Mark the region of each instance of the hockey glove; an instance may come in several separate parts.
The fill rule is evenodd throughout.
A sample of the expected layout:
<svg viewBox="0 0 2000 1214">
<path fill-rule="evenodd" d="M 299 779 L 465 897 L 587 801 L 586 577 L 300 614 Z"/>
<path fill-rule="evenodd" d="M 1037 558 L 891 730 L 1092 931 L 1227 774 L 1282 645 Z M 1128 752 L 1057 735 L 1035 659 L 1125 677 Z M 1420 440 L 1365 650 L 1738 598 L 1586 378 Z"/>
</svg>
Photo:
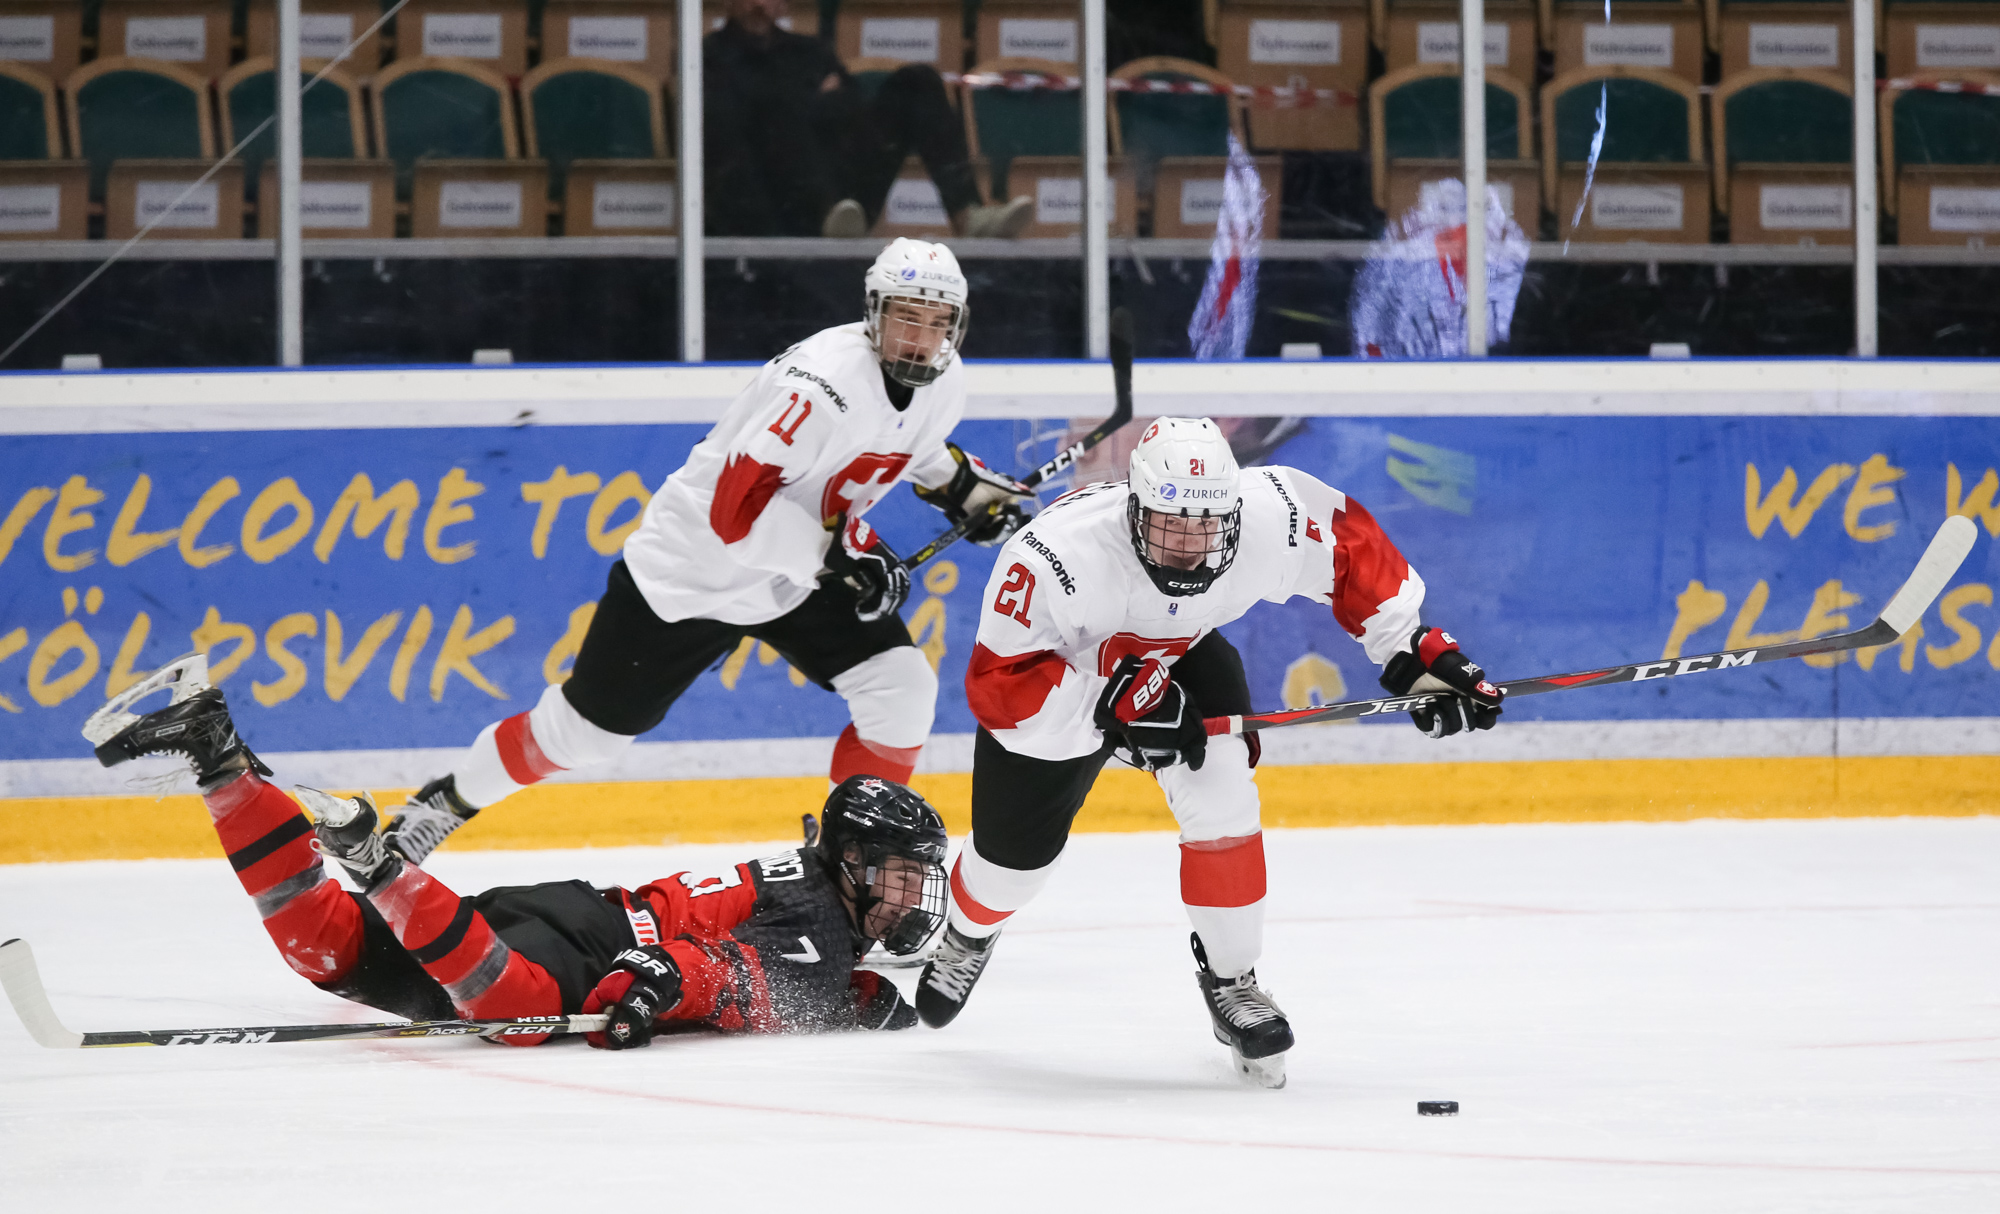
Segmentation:
<svg viewBox="0 0 2000 1214">
<path fill-rule="evenodd" d="M 872 971 L 856 971 L 852 974 L 850 987 L 855 1003 L 857 1028 L 875 1031 L 895 1031 L 913 1027 L 918 1019 L 916 1011 L 901 996 L 896 985 Z"/>
<path fill-rule="evenodd" d="M 1024 525 L 1028 517 L 1020 503 L 1034 499 L 1034 493 L 1029 487 L 1016 479 L 988 468 L 978 459 L 948 441 L 945 445 L 958 465 L 950 481 L 938 490 L 912 485 L 919 497 L 942 510 L 954 526 L 970 516 L 980 519 L 966 534 L 966 538 L 981 546 L 993 546 L 1002 542 Z"/>
<path fill-rule="evenodd" d="M 1128 762 L 1144 771 L 1155 772 L 1181 762 L 1197 772 L 1204 763 L 1207 736 L 1199 708 L 1185 688 L 1172 680 L 1168 668 L 1157 659 L 1129 656 L 1117 665 L 1095 711 L 1095 722 L 1109 740 L 1129 753 Z"/>
<path fill-rule="evenodd" d="M 856 597 L 856 615 L 861 622 L 873 622 L 896 613 L 907 597 L 910 585 L 909 573 L 879 534 L 862 519 L 854 519 L 841 526 L 837 540 L 828 548 L 826 569 L 854 590 Z"/>
<path fill-rule="evenodd" d="M 1456 640 L 1440 629 L 1419 627 L 1411 638 L 1411 651 L 1396 653 L 1386 665 L 1380 680 L 1383 687 L 1396 696 L 1427 692 L 1447 693 L 1444 699 L 1410 713 L 1417 728 L 1434 739 L 1465 731 L 1491 729 L 1501 713 L 1504 691 L 1485 679 L 1483 669 L 1460 652 Z"/>
<path fill-rule="evenodd" d="M 656 1018 L 678 1006 L 682 997 L 682 974 L 672 956 L 659 944 L 627 949 L 614 959 L 616 967 L 602 977 L 584 1003 L 585 1014 L 608 1012 L 609 1018 L 604 1032 L 585 1034 L 590 1045 L 613 1050 L 647 1047 L 653 1037 Z"/>
</svg>

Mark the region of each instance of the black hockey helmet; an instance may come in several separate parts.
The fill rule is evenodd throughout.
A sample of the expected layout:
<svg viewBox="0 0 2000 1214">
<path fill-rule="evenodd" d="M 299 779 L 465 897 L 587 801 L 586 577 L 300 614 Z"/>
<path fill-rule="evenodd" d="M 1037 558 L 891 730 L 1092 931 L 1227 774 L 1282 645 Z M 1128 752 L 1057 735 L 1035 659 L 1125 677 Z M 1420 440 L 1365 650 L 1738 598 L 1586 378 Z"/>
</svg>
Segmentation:
<svg viewBox="0 0 2000 1214">
<path fill-rule="evenodd" d="M 907 877 L 902 883 L 906 909 L 879 937 L 887 950 L 901 956 L 917 951 L 942 923 L 946 906 L 945 862 L 949 840 L 940 815 L 922 796 L 901 784 L 870 775 L 849 777 L 832 791 L 823 808 L 815 851 L 830 874 L 844 874 L 853 893 L 856 928 L 866 937 L 871 913 L 883 902 L 894 878 L 889 861 L 900 858 L 915 866 L 921 889 L 909 890 Z M 909 864 L 897 867 L 897 872 L 909 872 Z"/>
</svg>

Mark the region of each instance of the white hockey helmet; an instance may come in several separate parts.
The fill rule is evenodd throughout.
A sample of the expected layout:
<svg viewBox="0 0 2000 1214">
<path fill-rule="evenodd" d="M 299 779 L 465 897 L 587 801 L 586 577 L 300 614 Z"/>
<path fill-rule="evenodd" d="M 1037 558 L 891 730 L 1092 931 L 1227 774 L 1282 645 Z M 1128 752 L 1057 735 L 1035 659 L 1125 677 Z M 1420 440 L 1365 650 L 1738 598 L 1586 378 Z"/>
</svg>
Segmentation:
<svg viewBox="0 0 2000 1214">
<path fill-rule="evenodd" d="M 1129 458 L 1128 518 L 1133 545 L 1142 567 L 1159 590 L 1170 597 L 1200 594 L 1234 563 L 1241 532 L 1240 471 L 1228 441 L 1210 419 L 1160 418 L 1149 425 Z"/>
<path fill-rule="evenodd" d="M 916 388 L 932 383 L 946 370 L 960 349 L 969 319 L 967 282 L 952 251 L 941 244 L 899 237 L 883 249 L 865 276 L 866 330 L 886 373 L 899 382 Z M 947 305 L 946 339 L 929 350 L 908 340 L 885 339 L 884 307 L 894 299 L 924 305 Z"/>
</svg>

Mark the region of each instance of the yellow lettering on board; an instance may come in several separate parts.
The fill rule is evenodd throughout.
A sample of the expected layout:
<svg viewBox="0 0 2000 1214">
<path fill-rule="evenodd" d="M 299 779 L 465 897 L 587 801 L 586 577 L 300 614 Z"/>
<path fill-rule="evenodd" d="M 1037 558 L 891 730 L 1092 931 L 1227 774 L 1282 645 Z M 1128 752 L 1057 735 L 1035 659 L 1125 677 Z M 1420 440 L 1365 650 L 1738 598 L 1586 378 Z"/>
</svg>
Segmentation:
<svg viewBox="0 0 2000 1214">
<path fill-rule="evenodd" d="M 328 698 L 334 702 L 341 702 L 370 664 L 382 646 L 393 633 L 403 614 L 399 611 L 393 611 L 375 620 L 364 632 L 351 654 L 344 660 L 341 655 L 344 643 L 342 624 L 336 613 L 329 609 L 325 612 L 326 638 L 324 657 L 324 681 Z"/>
<path fill-rule="evenodd" d="M 783 656 L 776 648 L 765 642 L 759 641 L 758 647 L 759 666 L 768 666 L 774 664 Z M 802 687 L 807 683 L 806 675 L 787 662 L 788 677 L 795 687 Z"/>
<path fill-rule="evenodd" d="M 11 553 L 14 545 L 41 508 L 57 498 L 56 490 L 48 487 L 38 486 L 26 490 L 16 502 L 4 520 L 0 522 L 0 564 L 4 562 Z"/>
<path fill-rule="evenodd" d="M 469 479 L 463 469 L 455 467 L 441 480 L 425 525 L 424 541 L 427 554 L 438 564 L 453 564 L 469 559 L 476 552 L 476 540 L 449 547 L 442 545 L 442 533 L 447 528 L 474 519 L 474 509 L 461 503 L 484 493 L 484 484 Z"/>
<path fill-rule="evenodd" d="M 5 635 L 0 635 L 0 663 L 4 661 L 25 647 L 29 636 L 25 627 L 18 627 Z M 0 694 L 0 709 L 18 714 L 23 710 L 9 698 Z"/>
<path fill-rule="evenodd" d="M 586 537 L 593 550 L 602 555 L 614 555 L 621 551 L 626 538 L 642 524 L 647 504 L 652 495 L 636 472 L 628 471 L 620 474 L 605 486 L 593 501 L 586 520 Z M 612 516 L 627 502 L 636 502 L 638 508 L 627 522 L 612 530 L 607 530 Z"/>
<path fill-rule="evenodd" d="M 74 573 L 94 563 L 98 550 L 92 549 L 69 555 L 62 554 L 59 548 L 64 537 L 95 527 L 95 517 L 87 508 L 104 500 L 104 494 L 90 486 L 85 477 L 79 475 L 70 477 L 63 486 L 45 529 L 43 547 L 45 559 L 50 568 L 58 572 Z"/>
<path fill-rule="evenodd" d="M 1750 535 L 1761 540 L 1775 517 L 1791 537 L 1797 538 L 1829 496 L 1855 472 L 1854 467 L 1844 464 L 1832 464 L 1822 471 L 1794 506 L 1792 499 L 1798 484 L 1797 473 L 1788 465 L 1768 496 L 1761 496 L 1760 476 L 1754 463 L 1746 463 L 1745 513 Z"/>
<path fill-rule="evenodd" d="M 1947 647 L 1925 646 L 1925 656 L 1933 668 L 1945 669 L 1965 661 L 1977 654 L 1980 648 L 1982 637 L 1980 627 L 1963 617 L 1963 610 L 1970 605 L 1992 606 L 1994 594 L 1988 585 L 1974 583 L 1961 586 L 1946 594 L 1940 603 L 1939 612 L 1942 622 L 1955 633 L 1956 640 Z"/>
<path fill-rule="evenodd" d="M 207 489 L 184 519 L 179 531 L 179 551 L 186 563 L 195 568 L 204 568 L 222 560 L 235 551 L 234 545 L 228 543 L 197 548 L 201 533 L 221 507 L 241 493 L 240 486 L 234 477 L 226 476 Z"/>
<path fill-rule="evenodd" d="M 249 625 L 222 621 L 218 609 L 212 605 L 207 610 L 201 624 L 191 634 L 192 645 L 197 650 L 208 653 L 217 646 L 226 642 L 235 642 L 235 647 L 228 657 L 218 661 L 211 655 L 209 661 L 209 683 L 219 684 L 241 667 L 255 651 L 257 643 L 256 633 Z"/>
<path fill-rule="evenodd" d="M 1281 691 L 1281 701 L 1287 709 L 1301 709 L 1339 702 L 1346 692 L 1345 680 L 1338 666 L 1320 654 L 1308 652 L 1288 665 Z"/>
<path fill-rule="evenodd" d="M 558 464 L 546 481 L 522 483 L 519 490 L 524 501 L 539 506 L 531 534 L 531 553 L 537 559 L 545 559 L 551 533 L 563 503 L 571 498 L 596 494 L 602 485 L 597 474 L 589 472 L 570 474 L 564 465 Z"/>
<path fill-rule="evenodd" d="M 271 483 L 255 498 L 245 514 L 241 528 L 241 539 L 244 552 L 254 563 L 268 564 L 292 549 L 310 533 L 315 516 L 314 508 L 292 477 L 284 477 Z M 294 511 L 294 519 L 275 535 L 265 535 L 265 529 L 278 512 L 288 507 Z"/>
<path fill-rule="evenodd" d="M 1840 580 L 1834 579 L 1823 584 L 1817 591 L 1799 630 L 1799 639 L 1807 640 L 1850 629 L 1850 621 L 1843 609 L 1861 603 L 1861 596 L 1846 591 Z M 1845 660 L 1848 655 L 1844 652 L 1804 656 L 1802 660 L 1815 667 L 1829 668 Z"/>
<path fill-rule="evenodd" d="M 931 595 L 922 602 L 906 625 L 913 644 L 928 660 L 934 672 L 938 670 L 946 652 L 946 612 L 944 598 Z"/>
<path fill-rule="evenodd" d="M 351 516 L 355 537 L 366 539 L 386 520 L 393 518 L 385 535 L 384 552 L 392 560 L 403 559 L 413 514 L 420 504 L 420 493 L 413 481 L 406 479 L 397 482 L 378 497 L 367 474 L 357 473 L 333 504 L 314 544 L 314 554 L 323 564 L 328 562 Z"/>
<path fill-rule="evenodd" d="M 1907 476 L 1906 470 L 1890 465 L 1884 455 L 1876 454 L 1864 462 L 1847 499 L 1843 517 L 1845 528 L 1850 538 L 1866 543 L 1879 542 L 1895 534 L 1898 524 L 1895 520 L 1867 527 L 1860 524 L 1860 514 L 1869 509 L 1896 502 L 1896 491 L 1887 487 Z"/>
<path fill-rule="evenodd" d="M 401 643 L 391 668 L 390 692 L 399 703 L 405 700 L 414 663 L 427 643 L 433 624 L 433 614 L 427 605 L 418 607 Z"/>
<path fill-rule="evenodd" d="M 178 536 L 179 528 L 144 533 L 137 530 L 149 500 L 152 483 L 148 475 L 141 473 L 136 478 L 115 520 L 106 545 L 106 557 L 113 566 L 125 567 L 151 552 L 172 544 Z"/>
<path fill-rule="evenodd" d="M 1722 592 L 1711 590 L 1698 580 L 1691 580 L 1686 588 L 1676 599 L 1677 615 L 1661 655 L 1661 660 L 1671 660 L 1679 658 L 1688 639 L 1696 632 L 1720 619 L 1727 609 L 1727 597 Z"/>
<path fill-rule="evenodd" d="M 1796 639 L 1796 632 L 1755 633 L 1755 629 L 1770 596 L 1767 581 L 1759 580 L 1749 593 L 1734 620 L 1725 644 L 1726 649 L 1762 648 L 1787 642 Z"/>
<path fill-rule="evenodd" d="M 472 632 L 473 614 L 469 605 L 461 605 L 453 619 L 432 670 L 429 687 L 431 699 L 441 702 L 449 674 L 457 673 L 491 697 L 504 700 L 509 697 L 489 681 L 471 660 L 504 641 L 515 632 L 515 619 L 509 615 L 476 632 Z"/>
<path fill-rule="evenodd" d="M 736 687 L 752 653 L 758 643 L 754 637 L 745 636 L 724 662 L 720 671 L 720 679 L 725 689 L 733 691 Z"/>
<path fill-rule="evenodd" d="M 30 697 L 47 708 L 59 705 L 82 689 L 97 673 L 102 660 L 98 648 L 79 620 L 70 619 L 46 636 L 32 655 L 28 675 Z M 81 654 L 78 664 L 67 673 L 52 681 L 48 678 L 69 653 Z"/>
<path fill-rule="evenodd" d="M 295 612 L 282 617 L 267 630 L 264 641 L 266 655 L 282 670 L 281 678 L 271 683 L 252 682 L 252 694 L 260 704 L 270 707 L 295 697 L 308 681 L 308 669 L 304 662 L 286 648 L 286 643 L 297 636 L 316 637 L 318 633 L 318 620 L 311 612 Z"/>
<path fill-rule="evenodd" d="M 570 614 L 566 631 L 551 648 L 545 658 L 542 669 L 545 684 L 553 685 L 566 682 L 570 676 L 569 665 L 580 652 L 583 641 L 593 620 L 597 607 L 596 601 L 592 600 L 577 607 Z"/>
<path fill-rule="evenodd" d="M 142 680 L 148 672 L 135 672 L 134 667 L 149 636 L 151 620 L 147 612 L 140 611 L 135 616 L 120 646 L 106 680 L 105 695 L 108 700 Z"/>
<path fill-rule="evenodd" d="M 1989 467 L 1969 495 L 1961 496 L 1963 487 L 1962 476 L 1955 464 L 1947 464 L 1946 517 L 1961 515 L 1982 521 L 1991 536 L 2000 537 L 2000 505 L 1995 505 L 1996 494 L 2000 494 L 2000 470 Z M 7 539 L 4 530 L 0 530 L 0 560 L 4 560 Z"/>
</svg>

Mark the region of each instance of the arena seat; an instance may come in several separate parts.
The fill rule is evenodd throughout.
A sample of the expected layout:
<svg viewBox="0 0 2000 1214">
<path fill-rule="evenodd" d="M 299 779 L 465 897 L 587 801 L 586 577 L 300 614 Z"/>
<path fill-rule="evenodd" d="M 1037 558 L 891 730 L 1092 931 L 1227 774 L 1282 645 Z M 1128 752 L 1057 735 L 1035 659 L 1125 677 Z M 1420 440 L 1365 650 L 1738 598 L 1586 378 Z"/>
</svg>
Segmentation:
<svg viewBox="0 0 2000 1214">
<path fill-rule="evenodd" d="M 345 47 L 366 32 L 381 16 L 384 6 L 374 0 L 301 0 L 301 65 L 315 70 L 326 64 Z M 276 57 L 277 6 L 274 0 L 249 0 L 245 10 L 245 46 L 247 58 Z M 352 78 L 365 81 L 380 67 L 382 55 L 382 31 L 378 29 L 364 38 L 338 66 Z"/>
<path fill-rule="evenodd" d="M 1611 7 L 1612 23 L 1606 25 L 1603 0 L 1542 0 L 1544 37 L 1553 51 L 1555 75 L 1561 77 L 1583 70 L 1600 71 L 1613 67 L 1643 68 L 1672 74 L 1694 86 L 1701 85 L 1706 40 L 1703 9 L 1693 0 L 1622 0 Z"/>
<path fill-rule="evenodd" d="M 1559 239 L 1703 243 L 1709 239 L 1710 185 L 1701 139 L 1701 107 L 1698 87 L 1678 75 L 1645 67 L 1618 66 L 1581 69 L 1555 77 L 1541 91 L 1542 128 L 1545 133 L 1543 191 L 1556 211 Z M 1588 210 L 1581 223 L 1572 224 L 1582 193 L 1600 96 L 1607 91 L 1610 114 Z"/>
<path fill-rule="evenodd" d="M 1898 241 L 1904 244 L 1966 244 L 2000 238 L 2000 95 L 1946 91 L 1935 86 L 1961 83 L 2000 88 L 2000 73 L 1963 70 L 1944 74 L 1930 73 L 1892 82 L 1879 96 L 1879 124 L 1884 211 L 1898 217 Z"/>
<path fill-rule="evenodd" d="M 1710 47 L 1719 52 L 1724 81 L 1751 70 L 1773 68 L 1816 69 L 1852 75 L 1852 35 L 1851 6 L 1838 0 L 1705 0 Z"/>
<path fill-rule="evenodd" d="M 462 60 L 423 57 L 393 62 L 372 81 L 376 146 L 395 165 L 399 193 L 409 196 L 412 236 L 539 236 L 547 233 L 547 168 L 543 163 L 519 159 L 521 147 L 508 80 L 489 68 Z"/>
<path fill-rule="evenodd" d="M 1458 67 L 1460 23 L 1458 5 L 1448 0 L 1385 0 L 1379 15 L 1385 25 L 1384 56 L 1388 72 L 1419 64 Z M 1505 72 L 1519 82 L 1534 80 L 1539 41 L 1537 9 L 1529 0 L 1493 0 L 1486 4 L 1486 67 Z"/>
<path fill-rule="evenodd" d="M 1731 243 L 1777 243 L 1845 240 L 1852 231 L 1852 79 L 1829 71 L 1764 67 L 1726 78 L 1712 96 L 1714 187 L 1718 209 L 1729 216 Z"/>
<path fill-rule="evenodd" d="M 1881 0 L 1881 44 L 1889 78 L 1895 78 L 2000 69 L 2000 5 L 1987 0 Z"/>
<path fill-rule="evenodd" d="M 1224 0 L 1215 11 L 1214 35 L 1218 68 L 1234 82 L 1252 85 L 1336 89 L 1359 97 L 1364 91 L 1368 73 L 1369 11 L 1366 0 Z M 1341 103 L 1279 108 L 1246 107 L 1245 120 L 1252 144 L 1261 149 L 1356 151 L 1361 147 L 1360 109 L 1354 104 Z"/>
<path fill-rule="evenodd" d="M 170 62 L 209 81 L 226 71 L 231 59 L 232 0 L 103 0 L 98 13 L 98 52 L 101 59 L 106 55 L 156 59 Z"/>
<path fill-rule="evenodd" d="M 547 61 L 522 79 L 520 90 L 527 154 L 549 164 L 551 196 L 563 199 L 568 234 L 662 234 L 672 230 L 675 163 L 669 159 L 662 82 L 627 64 L 577 57 Z"/>
<path fill-rule="evenodd" d="M 176 64 L 156 60 L 114 56 L 95 60 L 72 73 L 66 86 L 71 149 L 90 164 L 92 196 L 101 196 L 111 162 L 122 159 L 184 159 L 206 163 L 216 156 L 207 80 Z"/>
<path fill-rule="evenodd" d="M 0 60 L 0 240 L 56 240 L 85 238 L 87 226 L 89 170 L 84 162 L 64 160 L 56 93 L 51 80 L 30 68 Z"/>
<path fill-rule="evenodd" d="M 417 58 L 451 58 L 465 60 L 509 78 L 517 78 L 527 70 L 528 44 L 528 6 L 526 0 L 410 0 L 397 16 L 396 62 Z"/>
<path fill-rule="evenodd" d="M 1369 90 L 1371 164 L 1376 205 L 1394 218 L 1414 206 L 1425 184 L 1445 179 L 1462 179 L 1461 76 L 1456 64 L 1415 64 L 1383 76 Z M 1532 239 L 1538 230 L 1541 207 L 1540 167 L 1533 154 L 1530 95 L 1526 84 L 1499 68 L 1486 69 L 1486 137 L 1489 181 L 1508 201 L 1517 222 Z"/>
<path fill-rule="evenodd" d="M 1066 75 L 1080 73 L 1082 38 L 1081 8 L 1077 0 L 981 0 L 970 7 L 976 9 L 976 28 L 973 57 L 975 62 L 1005 59 L 1037 60 L 1061 64 Z"/>
<path fill-rule="evenodd" d="M 1232 130 L 1247 143 L 1242 120 L 1242 106 L 1232 91 L 1235 82 L 1220 72 L 1189 60 L 1163 56 L 1135 59 L 1110 74 L 1113 79 L 1136 80 L 1192 81 L 1216 86 L 1220 93 L 1200 94 L 1114 92 L 1109 110 L 1111 150 L 1115 154 L 1130 155 L 1143 164 L 1163 157 L 1227 156 L 1227 134 Z"/>
<path fill-rule="evenodd" d="M 1078 89 L 1011 89 L 1003 87 L 965 88 L 963 110 L 968 151 L 986 173 L 989 198 L 1012 197 L 1008 174 L 1012 160 L 1018 156 L 1079 158 L 1082 154 L 1082 98 Z M 1076 65 L 1033 58 L 999 58 L 976 64 L 974 74 L 1033 73 L 1073 77 Z"/>
<path fill-rule="evenodd" d="M 7 60 L 42 74 L 59 87 L 63 85 L 69 73 L 81 64 L 84 0 L 0 0 L 0 19 L 7 27 L 5 50 Z"/>
<path fill-rule="evenodd" d="M 390 162 L 369 160 L 359 85 L 338 70 L 329 70 L 324 78 L 301 96 L 302 174 L 301 228 L 315 237 L 385 237 L 394 235 L 394 173 Z M 257 58 L 238 64 L 216 84 L 223 145 L 230 147 L 274 113 L 276 72 L 270 58 Z M 266 130 L 237 154 L 245 163 L 251 203 L 256 206 L 256 230 L 261 237 L 275 235 L 274 185 L 276 177 L 274 130 Z M 301 70 L 302 83 L 316 72 Z"/>
<path fill-rule="evenodd" d="M 965 64 L 964 14 L 959 4 L 948 0 L 842 0 L 835 21 L 835 49 L 841 60 L 851 65 L 860 60 L 882 60 L 894 65 L 922 62 L 942 72 L 959 72 Z"/>
</svg>

